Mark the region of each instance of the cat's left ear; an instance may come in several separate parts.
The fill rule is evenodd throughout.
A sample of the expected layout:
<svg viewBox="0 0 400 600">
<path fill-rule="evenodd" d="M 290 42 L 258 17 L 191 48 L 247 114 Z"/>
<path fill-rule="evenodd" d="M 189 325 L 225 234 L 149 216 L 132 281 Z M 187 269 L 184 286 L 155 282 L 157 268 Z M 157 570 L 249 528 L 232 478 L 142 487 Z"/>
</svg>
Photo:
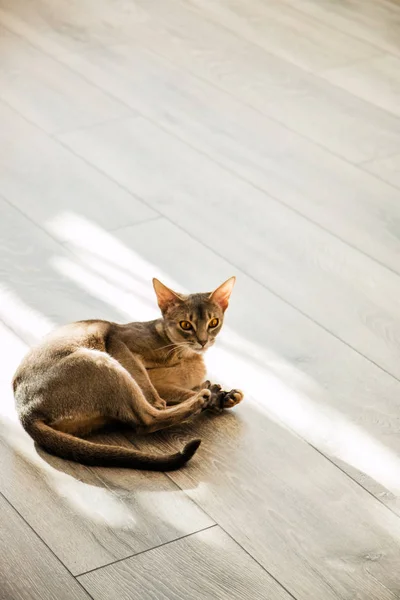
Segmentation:
<svg viewBox="0 0 400 600">
<path fill-rule="evenodd" d="M 227 309 L 232 291 L 236 281 L 236 277 L 233 276 L 226 281 L 215 290 L 211 293 L 209 298 L 219 305 L 224 312 Z"/>
<path fill-rule="evenodd" d="M 156 294 L 159 307 L 163 314 L 168 308 L 168 307 L 175 303 L 182 302 L 183 298 L 175 292 L 166 286 L 156 278 L 153 278 L 153 286 Z"/>
</svg>

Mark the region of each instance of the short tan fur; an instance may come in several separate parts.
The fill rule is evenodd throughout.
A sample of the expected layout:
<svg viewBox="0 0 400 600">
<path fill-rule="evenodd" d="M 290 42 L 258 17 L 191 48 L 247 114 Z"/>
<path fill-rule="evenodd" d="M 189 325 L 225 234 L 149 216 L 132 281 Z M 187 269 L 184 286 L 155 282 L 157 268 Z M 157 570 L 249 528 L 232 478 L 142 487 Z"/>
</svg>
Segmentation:
<svg viewBox="0 0 400 600">
<path fill-rule="evenodd" d="M 36 442 L 52 454 L 88 465 L 125 467 L 164 471 L 180 468 L 192 457 L 201 441 L 192 439 L 180 452 L 166 456 L 140 453 L 133 448 L 101 444 L 85 439 L 86 436 L 110 424 L 124 424 L 139 433 L 150 433 L 178 424 L 208 408 L 219 410 L 232 407 L 242 400 L 243 394 L 239 390 L 222 391 L 220 387 L 205 380 L 206 372 L 203 357 L 205 350 L 213 344 L 223 324 L 224 315 L 235 281 L 233 276 L 212 292 L 187 295 L 178 294 L 154 278 L 153 283 L 162 317 L 156 321 L 132 323 L 122 325 L 100 320 L 81 321 L 61 327 L 48 336 L 24 358 L 13 379 L 13 386 L 19 417 L 23 426 Z"/>
</svg>

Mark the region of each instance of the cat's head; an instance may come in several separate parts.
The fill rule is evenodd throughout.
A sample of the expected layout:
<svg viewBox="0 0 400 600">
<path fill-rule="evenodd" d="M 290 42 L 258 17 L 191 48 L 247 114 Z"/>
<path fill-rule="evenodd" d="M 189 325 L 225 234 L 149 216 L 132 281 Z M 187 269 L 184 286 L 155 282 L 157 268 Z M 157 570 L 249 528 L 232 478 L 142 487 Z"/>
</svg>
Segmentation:
<svg viewBox="0 0 400 600">
<path fill-rule="evenodd" d="M 213 344 L 223 324 L 224 316 L 235 281 L 235 277 L 231 277 L 211 293 L 201 293 L 186 295 L 178 294 L 163 284 L 158 279 L 153 279 L 154 288 L 157 296 L 157 300 L 163 316 L 165 330 L 168 337 L 173 343 L 187 345 L 188 349 L 198 352 L 203 352 Z"/>
</svg>

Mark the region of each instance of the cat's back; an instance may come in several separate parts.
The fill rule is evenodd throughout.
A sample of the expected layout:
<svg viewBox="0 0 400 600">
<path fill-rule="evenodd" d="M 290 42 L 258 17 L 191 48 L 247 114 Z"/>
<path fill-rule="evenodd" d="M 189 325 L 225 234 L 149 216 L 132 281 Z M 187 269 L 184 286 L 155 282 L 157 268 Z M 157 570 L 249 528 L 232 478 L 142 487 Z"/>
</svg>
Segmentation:
<svg viewBox="0 0 400 600">
<path fill-rule="evenodd" d="M 87 348 L 102 351 L 106 351 L 106 342 L 109 331 L 112 324 L 106 321 L 94 320 L 89 321 L 81 321 L 62 326 L 56 329 L 47 335 L 35 346 L 26 354 L 16 371 L 12 383 L 15 393 L 19 385 L 24 382 L 37 380 L 42 374 L 56 367 L 59 362 L 80 348 Z"/>
</svg>

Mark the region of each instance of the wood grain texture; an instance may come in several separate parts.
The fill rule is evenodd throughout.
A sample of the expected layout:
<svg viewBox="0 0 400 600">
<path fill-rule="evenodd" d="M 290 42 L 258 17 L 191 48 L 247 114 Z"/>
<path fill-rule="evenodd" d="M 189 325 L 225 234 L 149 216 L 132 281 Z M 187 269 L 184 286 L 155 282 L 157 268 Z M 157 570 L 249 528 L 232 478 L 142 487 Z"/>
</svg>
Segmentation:
<svg viewBox="0 0 400 600">
<path fill-rule="evenodd" d="M 252 0 L 251 4 L 245 4 L 237 0 L 219 0 L 215 2 L 208 0 L 188 0 L 188 4 L 197 8 L 199 15 L 209 18 L 250 42 L 258 45 L 267 51 L 301 68 L 315 73 L 376 55 L 381 53 L 376 47 L 323 24 L 311 15 L 303 14 L 283 2 L 273 1 Z"/>
<path fill-rule="evenodd" d="M 186 538 L 138 556 L 82 576 L 79 579 L 95 600 L 110 600 L 117 597 L 121 600 L 128 600 L 132 598 L 132 591 L 144 600 L 196 600 L 200 598 L 212 598 L 216 600 L 257 600 L 261 598 L 272 600 L 287 600 L 291 598 L 272 578 L 217 526 Z"/>
<path fill-rule="evenodd" d="M 387 182 L 400 189 L 400 154 L 398 154 L 387 158 L 380 160 L 368 162 L 363 165 L 363 168 Z"/>
<path fill-rule="evenodd" d="M 24 0 L 3 0 L 0 7 L 0 20 L 4 27 L 14 32 L 57 59 L 67 52 L 76 51 L 81 52 L 88 48 L 99 47 L 123 40 L 129 40 L 132 34 L 131 25 L 140 15 L 140 10 L 135 3 L 124 0 L 120 1 L 116 10 L 115 5 L 104 2 L 100 3 L 96 0 L 85 0 L 84 5 L 80 2 L 72 2 L 67 5 L 61 0 L 55 0 L 31 3 Z"/>
<path fill-rule="evenodd" d="M 262 404 L 253 404 L 248 400 L 236 412 L 207 420 L 202 424 L 197 423 L 194 430 L 204 438 L 199 459 L 183 471 L 169 476 L 287 589 L 299 600 L 313 598 L 325 598 L 329 600 L 352 597 L 355 592 L 364 600 L 371 598 L 396 600 L 400 579 L 393 569 L 400 555 L 399 538 L 399 519 L 321 455 L 282 427 L 274 423 L 264 411 Z M 193 431 L 187 426 L 175 432 L 175 441 Z M 275 402 L 283 401 L 280 397 L 276 397 Z M 146 447 L 147 442 L 144 438 L 142 447 Z"/>
<path fill-rule="evenodd" d="M 137 27 L 132 26 L 133 35 L 132 52 L 137 44 L 154 49 L 173 62 L 225 90 L 306 137 L 353 162 L 359 162 L 392 154 L 400 143 L 400 131 L 398 122 L 392 116 L 317 78 L 241 39 L 220 27 L 206 20 L 189 6 L 173 0 L 144 2 L 137 0 L 139 11 Z"/>
<path fill-rule="evenodd" d="M 98 298 L 79 278 L 79 260 L 74 258 L 71 266 L 71 259 L 63 246 L 55 241 L 48 233 L 35 225 L 9 204 L 0 198 L 0 208 L 2 217 L 0 221 L 0 280 L 0 318 L 29 344 L 35 343 L 45 334 L 57 325 L 82 318 L 88 318 L 94 314 L 104 317 L 113 315 L 117 319 L 120 313 L 109 308 L 109 303 Z M 68 266 L 76 274 L 77 282 L 69 276 Z M 96 279 L 96 274 L 92 273 L 92 278 Z"/>
<path fill-rule="evenodd" d="M 169 132 L 205 153 L 216 161 L 346 241 L 399 273 L 400 269 L 398 234 L 395 224 L 400 218 L 400 204 L 398 200 L 398 191 L 362 170 L 335 156 L 242 103 L 230 95 L 180 69 L 147 49 L 120 44 L 109 48 L 94 48 L 83 53 L 64 56 L 70 66 L 96 85 L 109 92 Z"/>
<path fill-rule="evenodd" d="M 400 281 L 398 276 L 286 208 L 271 198 L 225 171 L 203 156 L 192 151 L 143 119 L 135 118 L 65 135 L 63 139 L 76 151 L 179 225 L 196 238 L 293 305 L 350 345 L 395 375 L 400 378 L 400 330 L 397 320 L 400 292 Z M 210 210 L 204 211 L 203 198 L 208 198 Z M 221 228 L 227 233 L 223 237 L 219 233 Z M 154 168 L 161 177 L 154 178 Z M 131 156 L 138 157 L 134 164 Z M 382 285 L 387 291 L 382 295 Z"/>
<path fill-rule="evenodd" d="M 84 590 L 67 571 L 16 512 L 0 493 L 0 528 L 1 532 L 0 547 L 0 579 L 1 583 L 0 600 L 55 600 L 90 600 L 90 596 Z"/>
<path fill-rule="evenodd" d="M 124 473 L 118 470 L 108 473 L 92 472 L 85 467 L 55 458 L 36 450 L 32 442 L 19 426 L 3 418 L 0 428 L 1 464 L 0 490 L 73 574 L 77 574 L 102 566 L 207 527 L 214 523 L 162 474 L 150 474 L 134 471 Z M 31 490 L 27 496 L 26 489 Z"/>
<path fill-rule="evenodd" d="M 243 39 L 205 18 L 190 6 L 177 0 L 136 0 L 134 4 L 122 2 L 119 15 L 106 6 L 103 14 L 95 2 L 87 2 L 84 24 L 80 4 L 69 6 L 67 11 L 60 1 L 52 3 L 51 19 L 23 10 L 20 0 L 14 8 L 7 2 L 4 10 L 10 17 L 0 16 L 5 24 L 15 32 L 26 36 L 32 43 L 54 55 L 53 41 L 58 46 L 60 32 L 68 26 L 73 34 L 67 37 L 88 43 L 89 47 L 113 43 L 129 42 L 134 53 L 137 46 L 150 47 L 176 64 L 209 81 L 316 143 L 353 162 L 359 162 L 385 157 L 400 150 L 400 125 L 393 116 L 369 104 Z M 62 53 L 58 47 L 61 61 L 66 50 L 64 46 Z"/>
<path fill-rule="evenodd" d="M 352 0 L 352 2 L 338 2 L 330 0 L 285 0 L 285 2 L 300 12 L 308 15 L 331 27 L 365 41 L 394 54 L 400 55 L 399 31 L 400 27 L 400 8 L 397 0 L 382 0 L 377 2 L 373 0 Z"/>
<path fill-rule="evenodd" d="M 0 27 L 0 98 L 29 120 L 51 134 L 79 127 L 84 127 L 130 114 L 129 109 L 88 83 L 55 60 L 47 56 L 20 38 Z"/>
<path fill-rule="evenodd" d="M 16 424 L 17 416 L 15 409 L 15 404 L 11 382 L 11 378 L 18 366 L 22 358 L 28 350 L 28 346 L 0 319 L 0 336 L 2 348 L 0 354 L 2 368 L 0 370 L 0 385 L 1 393 L 0 418 L 9 420 Z"/>
<path fill-rule="evenodd" d="M 388 55 L 383 55 L 368 60 L 364 60 L 351 65 L 336 69 L 330 69 L 323 74 L 324 78 L 332 83 L 373 104 L 380 107 L 400 117 L 400 57 Z"/>
<path fill-rule="evenodd" d="M 29 124 L 13 110 L 0 101 L 1 138 L 0 153 L 0 161 L 1 195 L 41 226 L 46 227 L 46 223 L 69 213 L 76 213 L 91 220 L 106 229 L 113 229 L 129 223 L 133 224 L 157 216 L 153 211 L 117 185 L 65 149 L 34 126 Z"/>
</svg>

